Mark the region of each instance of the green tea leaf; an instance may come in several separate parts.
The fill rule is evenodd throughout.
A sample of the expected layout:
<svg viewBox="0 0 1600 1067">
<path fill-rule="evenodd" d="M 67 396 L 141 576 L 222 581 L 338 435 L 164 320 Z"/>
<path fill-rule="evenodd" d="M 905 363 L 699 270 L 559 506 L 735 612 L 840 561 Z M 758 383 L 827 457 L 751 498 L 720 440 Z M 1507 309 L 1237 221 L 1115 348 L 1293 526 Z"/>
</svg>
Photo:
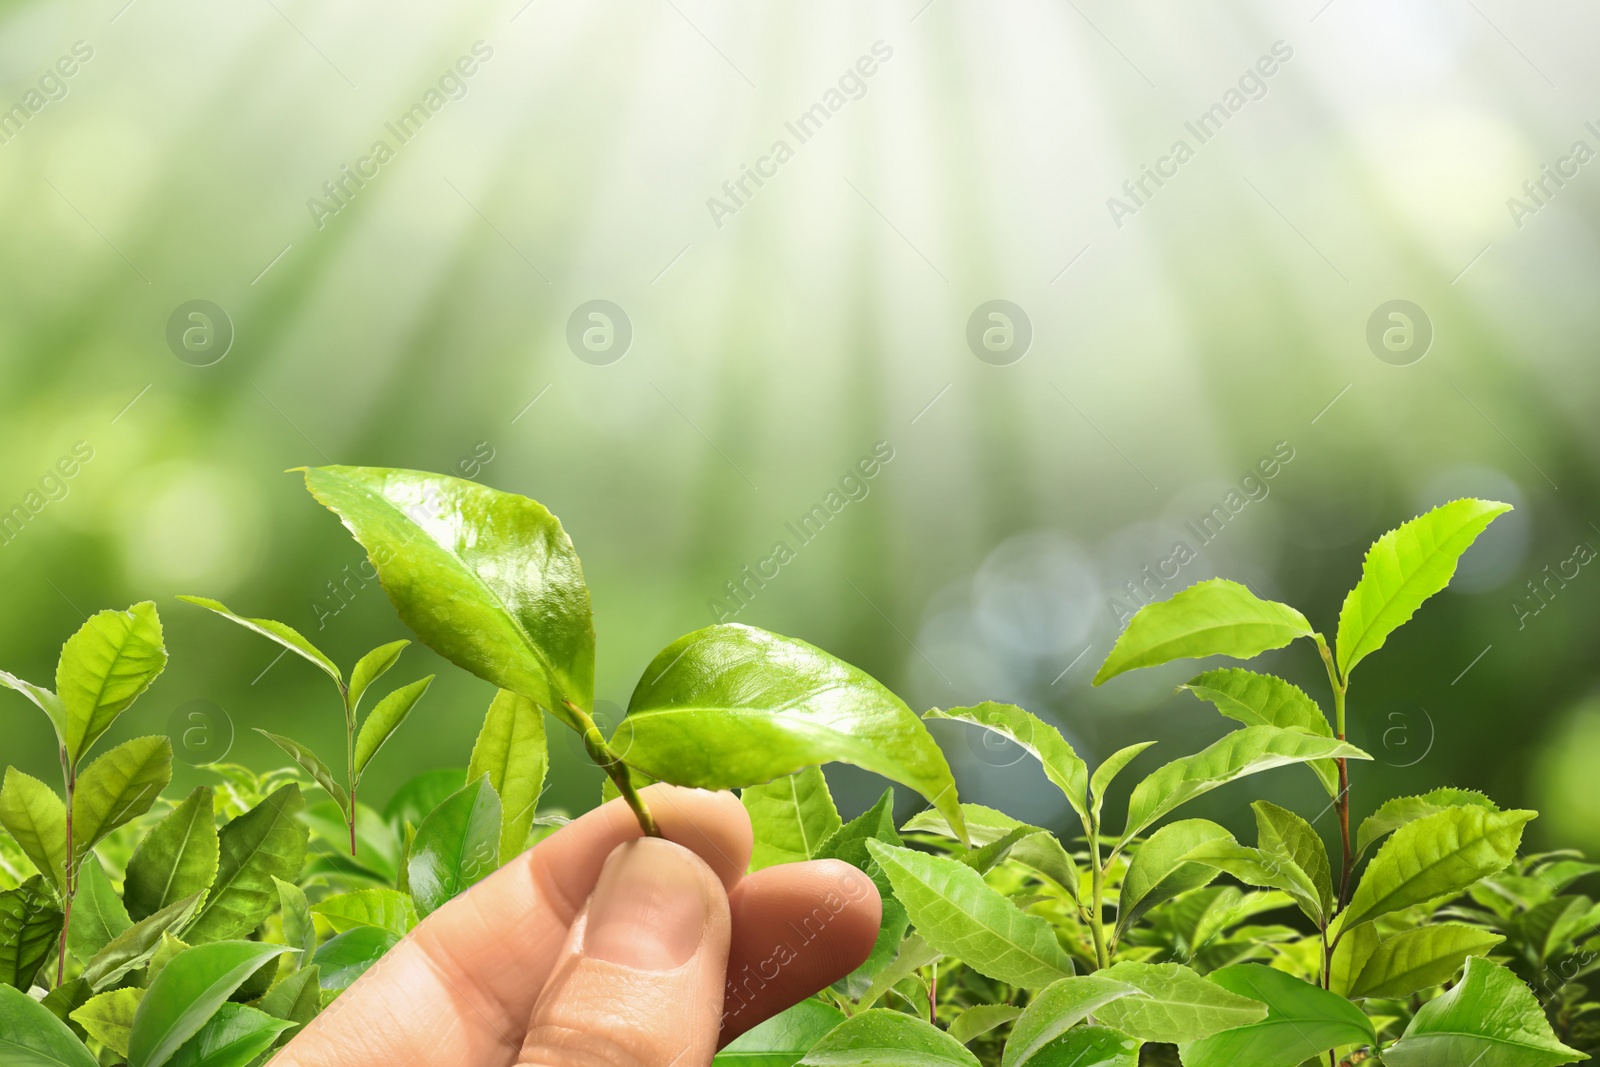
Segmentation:
<svg viewBox="0 0 1600 1067">
<path fill-rule="evenodd" d="M 1199 753 L 1167 763 L 1140 782 L 1131 794 L 1123 843 L 1187 801 L 1241 777 L 1288 764 L 1336 757 L 1371 759 L 1367 753 L 1346 743 L 1293 730 L 1267 726 L 1251 726 L 1233 731 Z"/>
<path fill-rule="evenodd" d="M 62 928 L 63 914 L 40 875 L 35 875 L 17 888 L 0 893 L 0 983 L 26 993 L 32 986 L 35 977 L 44 961 L 51 956 Z"/>
<path fill-rule="evenodd" d="M 846 1016 L 835 1007 L 815 999 L 806 999 L 771 1017 L 735 1039 L 714 1056 L 711 1067 L 791 1067 L 827 1033 L 845 1020 Z"/>
<path fill-rule="evenodd" d="M 301 822 L 309 831 L 312 842 L 325 844 L 329 850 L 314 854 L 312 864 L 320 866 L 324 873 L 332 871 L 349 878 L 375 880 L 384 884 L 393 883 L 398 873 L 400 843 L 393 827 L 372 809 L 359 802 L 355 804 L 357 855 L 350 856 L 349 830 L 346 813 L 330 799 L 311 806 L 301 815 Z"/>
<path fill-rule="evenodd" d="M 1352 999 L 1369 998 L 1401 999 L 1424 989 L 1445 984 L 1452 979 L 1469 957 L 1485 955 L 1505 938 L 1499 935 L 1460 923 L 1432 923 L 1424 926 L 1400 932 L 1376 944 L 1348 988 L 1340 991 Z"/>
<path fill-rule="evenodd" d="M 56 887 L 58 894 L 64 892 L 67 854 L 65 806 L 57 795 L 43 782 L 9 766 L 0 787 L 0 823 L 42 875 Z"/>
<path fill-rule="evenodd" d="M 1038 1051 L 1030 1062 L 1036 1067 L 1138 1067 L 1141 1041 L 1114 1029 L 1098 1026 L 1083 1026 L 1069 1031 Z"/>
<path fill-rule="evenodd" d="M 1105 795 L 1113 781 L 1128 764 L 1141 753 L 1156 743 L 1155 741 L 1138 743 L 1122 748 L 1106 758 L 1094 772 L 1089 782 L 1089 796 L 1093 815 L 1099 817 Z"/>
<path fill-rule="evenodd" d="M 508 862 L 525 849 L 547 773 L 548 747 L 543 715 L 536 703 L 507 690 L 499 690 L 492 701 L 472 751 L 467 774 L 467 781 L 475 781 L 486 775 L 490 784 L 501 799 L 502 810 L 499 855 L 501 863 Z"/>
<path fill-rule="evenodd" d="M 366 766 L 386 741 L 391 737 L 425 693 L 436 676 L 428 675 L 388 693 L 370 712 L 363 723 L 355 743 L 354 754 L 355 775 L 358 780 Z"/>
<path fill-rule="evenodd" d="M 1215 879 L 1219 869 L 1209 864 L 1185 861 L 1184 857 L 1207 842 L 1231 839 L 1231 835 L 1221 826 L 1204 819 L 1193 819 L 1174 822 L 1157 830 L 1135 850 L 1121 883 L 1115 939 L 1119 940 L 1138 918 L 1151 908 L 1182 893 L 1205 886 Z"/>
<path fill-rule="evenodd" d="M 1075 811 L 1087 821 L 1088 816 L 1087 797 L 1089 775 L 1086 765 L 1055 727 L 1015 705 L 985 702 L 975 706 L 945 710 L 933 709 L 924 714 L 924 719 L 949 719 L 977 725 L 1003 736 L 1030 753 L 1041 763 L 1046 776 L 1064 795 Z"/>
<path fill-rule="evenodd" d="M 1132 618 L 1092 681 L 1095 686 L 1127 671 L 1166 663 L 1177 659 L 1224 655 L 1244 660 L 1288 644 L 1297 638 L 1311 636 L 1313 631 L 1303 614 L 1284 604 L 1259 599 L 1242 584 L 1221 579 L 1210 579 L 1185 589 L 1166 601 L 1146 605 Z"/>
<path fill-rule="evenodd" d="M 882 905 L 879 931 L 873 948 L 866 959 L 849 975 L 835 983 L 834 988 L 845 996 L 860 999 L 875 976 L 894 960 L 909 922 L 905 909 L 893 895 L 893 888 L 882 868 L 867 851 L 866 842 L 874 839 L 897 847 L 903 842 L 895 830 L 893 813 L 894 793 L 891 787 L 885 791 L 874 805 L 860 816 L 838 827 L 816 846 L 814 859 L 838 859 L 851 864 L 871 877 L 878 891 Z"/>
<path fill-rule="evenodd" d="M 1364 658 L 1382 647 L 1390 633 L 1411 619 L 1423 602 L 1449 585 L 1461 556 L 1494 518 L 1513 509 L 1508 504 L 1464 498 L 1439 506 L 1385 534 L 1367 551 L 1360 580 L 1347 596 L 1341 609 L 1337 634 L 1337 663 L 1341 677 L 1348 679 L 1350 672 Z"/>
<path fill-rule="evenodd" d="M 145 993 L 144 988 L 128 987 L 100 993 L 71 1013 L 71 1018 L 80 1024 L 89 1035 L 123 1058 L 127 1057 L 129 1036 L 137 1008 Z"/>
<path fill-rule="evenodd" d="M 1347 930 L 1361 923 L 1441 896 L 1452 896 L 1512 863 L 1520 844 L 1523 827 L 1538 814 L 1529 810 L 1494 812 L 1473 806 L 1446 809 L 1401 827 L 1380 848 L 1368 866 L 1345 911 L 1340 915 L 1340 929 Z"/>
<path fill-rule="evenodd" d="M 169 1062 L 174 1067 L 245 1067 L 259 1055 L 272 1047 L 278 1035 L 292 1024 L 249 1006 L 229 1003 L 221 1006 L 202 1028 L 173 1054 Z"/>
<path fill-rule="evenodd" d="M 401 940 L 402 935 L 379 927 L 362 925 L 353 928 L 330 939 L 319 948 L 314 958 L 320 973 L 320 982 L 323 989 L 340 990 L 347 988 Z"/>
<path fill-rule="evenodd" d="M 1124 961 L 1098 972 L 1096 976 L 1133 986 L 1145 995 L 1114 999 L 1095 1010 L 1096 1019 L 1141 1040 L 1180 1042 L 1197 1040 L 1223 1031 L 1259 1021 L 1266 1016 L 1266 1008 L 1255 1000 L 1235 993 L 1178 963 L 1152 964 Z"/>
<path fill-rule="evenodd" d="M 1141 997 L 1145 995 L 1140 988 L 1097 974 L 1064 978 L 1041 990 L 1028 1005 L 1013 1027 L 1002 1056 L 1002 1067 L 1022 1067 L 1045 1047 L 1107 1004 L 1124 997 Z"/>
<path fill-rule="evenodd" d="M 443 768 L 424 772 L 408 780 L 393 794 L 383 810 L 383 818 L 397 828 L 408 822 L 416 826 L 445 799 L 462 788 L 467 780 L 465 768 Z"/>
<path fill-rule="evenodd" d="M 964 1044 L 1017 1018 L 1022 1010 L 1012 1005 L 998 1004 L 979 1004 L 966 1009 L 951 1022 L 947 1031 L 952 1037 Z"/>
<path fill-rule="evenodd" d="M 576 552 L 558 520 L 536 501 L 457 478 L 405 470 L 334 466 L 305 470 L 306 488 L 336 515 L 366 549 L 400 618 L 437 652 L 465 670 L 538 703 L 578 730 L 581 726 L 563 704 L 564 699 L 588 710 L 593 698 L 594 636 L 589 595 Z"/>
<path fill-rule="evenodd" d="M 764 784 L 746 787 L 741 792 L 741 800 L 750 818 L 754 834 L 754 843 L 749 870 L 753 871 L 780 864 L 809 860 L 815 856 L 823 841 L 841 826 L 841 820 L 820 767 L 809 767 Z"/>
<path fill-rule="evenodd" d="M 141 919 L 209 888 L 217 875 L 219 855 L 218 835 L 214 821 L 212 793 L 208 786 L 198 786 L 145 836 L 135 849 L 127 865 L 123 899 L 131 919 Z"/>
<path fill-rule="evenodd" d="M 130 918 L 96 857 L 90 855 L 79 868 L 77 891 L 73 901 L 72 921 L 68 934 L 68 948 L 77 959 L 86 963 L 102 950 L 105 945 L 132 925 Z"/>
<path fill-rule="evenodd" d="M 866 673 L 806 643 L 738 624 L 723 624 L 686 634 L 663 650 L 646 669 L 630 700 L 629 713 L 617 729 L 611 745 L 630 766 L 670 783 L 713 789 L 753 786 L 810 766 L 835 761 L 851 763 L 917 790 L 943 812 L 964 839 L 955 786 L 946 759 L 921 722 L 900 699 Z"/>
<path fill-rule="evenodd" d="M 1324 737 L 1333 737 L 1333 729 L 1320 707 L 1298 687 L 1276 676 L 1261 674 L 1242 668 L 1225 668 L 1202 673 L 1179 688 L 1213 704 L 1221 714 L 1247 726 L 1266 725 L 1289 729 L 1299 729 Z M 1319 761 L 1308 764 L 1331 797 L 1338 791 L 1337 765 L 1331 761 Z"/>
<path fill-rule="evenodd" d="M 352 669 L 347 698 L 348 706 L 352 712 L 356 711 L 367 689 L 392 668 L 410 642 L 402 639 L 379 646 L 362 657 Z"/>
<path fill-rule="evenodd" d="M 920 968 L 940 960 L 944 954 L 928 944 L 917 934 L 910 934 L 900 943 L 891 961 L 879 971 L 865 991 L 857 1000 L 857 1010 L 868 1008 L 908 976 L 912 976 Z"/>
<path fill-rule="evenodd" d="M 145 988 L 152 984 L 169 962 L 191 946 L 168 931 L 162 934 L 155 950 L 151 955 L 145 973 Z"/>
<path fill-rule="evenodd" d="M 40 1001 L 43 1006 L 59 1019 L 75 1027 L 70 1014 L 84 1005 L 92 997 L 93 991 L 80 977 L 68 979 L 48 992 Z"/>
<path fill-rule="evenodd" d="M 959 956 L 969 967 L 995 980 L 1031 989 L 1044 986 L 1073 973 L 1073 965 L 1047 920 L 1020 911 L 1012 902 L 987 885 L 979 874 L 960 862 L 868 840 L 867 849 L 888 874 L 896 897 L 905 907 L 918 932 L 928 944 L 946 954 Z"/>
<path fill-rule="evenodd" d="M 337 933 L 343 933 L 361 926 L 377 927 L 403 936 L 418 924 L 418 915 L 411 897 L 407 894 L 384 888 L 372 888 L 329 897 L 312 906 L 311 911 L 327 920 Z"/>
<path fill-rule="evenodd" d="M 1080 894 L 1082 876 L 1074 860 L 1053 835 L 1028 833 L 1019 837 L 1011 847 L 1008 858 L 1053 881 L 1077 901 Z M 982 848 L 1002 840 L 1020 829 L 1034 830 L 997 810 L 980 805 L 963 803 L 961 807 L 972 847 Z M 928 832 L 959 840 L 941 813 L 929 808 L 915 816 L 902 827 L 906 832 Z"/>
<path fill-rule="evenodd" d="M 980 1067 L 977 1058 L 953 1037 L 921 1020 L 901 1013 L 882 1009 L 861 1012 L 841 1023 L 819 1040 L 799 1062 L 807 1067 L 872 1067 L 885 1064 L 903 1064 L 918 1067 Z"/>
<path fill-rule="evenodd" d="M 0 984 L 0 1067 L 98 1067 L 96 1060 L 66 1024 L 30 996 L 7 985 Z"/>
<path fill-rule="evenodd" d="M 216 600 L 196 596 L 180 595 L 177 599 L 207 609 L 267 638 L 319 667 L 344 691 L 344 684 L 341 672 L 332 660 L 296 630 L 286 624 L 269 619 L 241 617 Z"/>
<path fill-rule="evenodd" d="M 94 761 L 78 776 L 73 803 L 73 864 L 80 862 L 85 853 L 110 832 L 146 812 L 169 783 L 172 775 L 172 750 L 170 740 L 164 736 L 148 736 L 133 739 L 109 750 Z"/>
<path fill-rule="evenodd" d="M 1243 846 L 1230 837 L 1206 842 L 1184 857 L 1187 861 L 1207 864 L 1218 868 L 1247 885 L 1278 889 L 1288 894 L 1313 923 L 1321 924 L 1325 917 L 1318 891 L 1307 874 L 1297 866 L 1289 856 L 1269 854 L 1260 849 Z"/>
<path fill-rule="evenodd" d="M 1258 847 L 1268 857 L 1284 857 L 1307 876 L 1315 891 L 1321 914 L 1331 916 L 1334 904 L 1331 865 L 1324 842 L 1311 824 L 1295 813 L 1266 801 L 1252 802 L 1258 829 Z"/>
<path fill-rule="evenodd" d="M 75 767 L 92 745 L 165 669 L 167 658 L 160 621 L 153 602 L 141 602 L 124 611 L 106 610 L 91 616 L 63 646 L 57 667 L 56 690 L 65 711 L 64 743 L 70 763 Z"/>
<path fill-rule="evenodd" d="M 87 963 L 80 977 L 96 991 L 107 988 L 132 971 L 151 962 L 157 950 L 177 932 L 181 932 L 196 914 L 203 898 L 203 890 L 139 920 L 110 939 Z"/>
<path fill-rule="evenodd" d="M 239 987 L 264 964 L 289 950 L 284 946 L 247 941 L 229 940 L 194 946 L 179 953 L 151 981 L 139 1005 L 129 1037 L 128 1067 L 163 1067 L 186 1041 L 195 1035 Z"/>
<path fill-rule="evenodd" d="M 1477 806 L 1490 811 L 1500 811 L 1498 805 L 1484 795 L 1474 791 L 1444 787 L 1419 796 L 1390 798 L 1359 825 L 1357 837 L 1357 856 L 1364 855 L 1368 848 L 1379 839 L 1407 824 L 1450 807 Z"/>
<path fill-rule="evenodd" d="M 304 862 L 307 846 L 307 833 L 297 818 L 306 806 L 297 784 L 288 784 L 276 790 L 249 811 L 225 825 L 219 833 L 219 868 L 207 900 L 185 935 L 193 944 L 247 936 L 272 911 L 278 900 L 273 877 L 294 881 Z"/>
<path fill-rule="evenodd" d="M 1463 979 L 1449 991 L 1423 1005 L 1408 1026 L 1400 1041 L 1383 1056 L 1388 1067 L 1438 1067 L 1442 1065 L 1471 1064 L 1475 1067 L 1553 1067 L 1587 1058 L 1557 1040 L 1536 997 L 1513 973 L 1480 957 L 1469 958 Z"/>
<path fill-rule="evenodd" d="M 268 993 L 254 1002 L 254 1006 L 270 1015 L 288 1022 L 293 1025 L 278 1036 L 277 1044 L 281 1045 L 299 1029 L 316 1017 L 321 1008 L 320 968 L 314 963 L 307 961 L 298 970 L 276 983 Z"/>
<path fill-rule="evenodd" d="M 501 816 L 501 802 L 485 774 L 444 801 L 418 827 L 407 864 L 409 886 L 419 916 L 424 917 L 496 869 L 498 865 Z M 329 977 L 325 966 L 324 982 Z"/>
<path fill-rule="evenodd" d="M 25 696 L 45 713 L 51 722 L 60 743 L 65 745 L 67 713 L 64 703 L 54 692 L 4 671 L 0 671 L 0 684 Z"/>
<path fill-rule="evenodd" d="M 256 727 L 256 732 L 269 740 L 295 760 L 332 799 L 342 812 L 348 812 L 350 803 L 348 794 L 342 785 L 336 781 L 327 765 L 306 746 L 297 741 Z"/>
<path fill-rule="evenodd" d="M 317 948 L 316 932 L 309 903 L 303 890 L 296 884 L 273 878 L 279 895 L 280 915 L 284 943 L 299 952 L 290 961 L 295 968 L 309 963 Z"/>
<path fill-rule="evenodd" d="M 1245 1063 L 1255 1067 L 1295 1067 L 1337 1047 L 1375 1042 L 1373 1026 L 1361 1010 L 1343 998 L 1289 974 L 1260 964 L 1242 964 L 1219 969 L 1209 976 L 1213 982 L 1236 993 L 1259 1001 L 1267 1007 L 1267 1018 L 1180 1046 L 1184 1067 L 1236 1067 Z"/>
</svg>

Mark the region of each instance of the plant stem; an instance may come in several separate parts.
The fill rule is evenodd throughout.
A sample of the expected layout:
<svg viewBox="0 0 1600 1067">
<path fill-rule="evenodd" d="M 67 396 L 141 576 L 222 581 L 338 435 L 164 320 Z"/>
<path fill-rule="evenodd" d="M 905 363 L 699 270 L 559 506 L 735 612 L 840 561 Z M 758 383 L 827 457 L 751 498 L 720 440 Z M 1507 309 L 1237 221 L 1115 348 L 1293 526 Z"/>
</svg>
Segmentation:
<svg viewBox="0 0 1600 1067">
<path fill-rule="evenodd" d="M 58 945 L 58 966 L 55 984 L 59 987 L 63 982 L 72 909 L 76 888 L 76 866 L 73 861 L 73 810 L 75 791 L 76 765 L 70 759 L 66 748 L 63 744 L 60 749 L 60 758 L 63 771 L 65 798 L 65 853 L 63 861 L 63 922 Z"/>
<path fill-rule="evenodd" d="M 938 961 L 934 960 L 932 967 L 931 978 L 929 986 L 929 1024 L 937 1027 L 937 1020 L 936 1009 L 938 989 Z"/>
<path fill-rule="evenodd" d="M 1341 847 L 1341 869 L 1338 899 L 1338 906 L 1341 910 L 1348 901 L 1350 882 L 1355 860 L 1351 847 L 1349 820 L 1349 798 L 1350 786 L 1347 758 L 1340 756 L 1335 759 L 1338 770 L 1338 792 L 1334 800 L 1340 827 Z M 1333 693 L 1335 714 L 1335 733 L 1338 740 L 1346 741 L 1346 722 L 1345 707 L 1348 679 L 1341 679 L 1332 654 L 1322 636 L 1318 633 L 1315 638 L 1327 671 Z"/>
<path fill-rule="evenodd" d="M 347 761 L 347 790 L 349 803 L 347 814 L 351 858 L 355 858 L 357 854 L 356 819 L 356 794 L 357 780 L 354 768 L 354 749 L 356 730 L 356 719 L 355 708 L 350 705 L 348 688 L 341 682 L 339 686 L 345 710 L 347 743 L 346 749 Z"/>
<path fill-rule="evenodd" d="M 1092 877 L 1090 924 L 1096 956 L 1097 970 L 1109 967 L 1109 955 L 1106 944 L 1103 920 L 1103 899 L 1106 868 L 1112 860 L 1108 857 L 1104 866 L 1101 862 L 1098 819 L 1091 819 L 1089 828 L 1091 849 Z"/>
<path fill-rule="evenodd" d="M 612 780 L 621 796 L 633 811 L 643 832 L 650 837 L 662 836 L 652 815 L 633 783 L 627 766 L 612 752 L 599 728 L 588 714 L 570 700 L 563 700 L 564 705 L 577 719 L 583 728 L 582 734 L 586 748 L 591 757 Z"/>
</svg>

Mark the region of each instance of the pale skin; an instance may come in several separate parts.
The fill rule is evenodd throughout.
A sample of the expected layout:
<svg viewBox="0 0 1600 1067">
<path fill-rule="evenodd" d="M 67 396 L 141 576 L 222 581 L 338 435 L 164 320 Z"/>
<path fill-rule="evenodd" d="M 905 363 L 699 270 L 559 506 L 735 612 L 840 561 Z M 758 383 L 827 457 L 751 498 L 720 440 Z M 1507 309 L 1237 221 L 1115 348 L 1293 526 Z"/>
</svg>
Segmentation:
<svg viewBox="0 0 1600 1067">
<path fill-rule="evenodd" d="M 881 903 L 871 880 L 851 865 L 832 860 L 781 865 L 746 875 L 753 839 L 746 811 L 733 795 L 657 785 L 642 791 L 663 835 L 645 839 L 631 810 L 617 800 L 581 817 L 432 914 L 289 1043 L 273 1067 L 391 1067 L 411 1063 L 440 1067 L 706 1067 L 716 1050 L 742 1032 L 852 971 L 871 951 L 879 926 Z"/>
</svg>

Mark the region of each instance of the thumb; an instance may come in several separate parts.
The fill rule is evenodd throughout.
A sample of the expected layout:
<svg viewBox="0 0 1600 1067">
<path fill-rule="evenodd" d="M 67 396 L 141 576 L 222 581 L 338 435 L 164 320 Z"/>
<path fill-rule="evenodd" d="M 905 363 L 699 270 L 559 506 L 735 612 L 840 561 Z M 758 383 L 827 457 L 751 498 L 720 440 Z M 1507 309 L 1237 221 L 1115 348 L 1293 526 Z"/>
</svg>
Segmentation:
<svg viewBox="0 0 1600 1067">
<path fill-rule="evenodd" d="M 617 846 L 608 859 L 585 909 L 573 923 L 566 948 L 535 1006 L 519 1062 L 547 1067 L 706 1067 L 711 1061 L 719 1034 L 730 934 L 729 906 L 724 886 L 702 859 L 686 848 L 662 839 L 642 838 Z"/>
</svg>

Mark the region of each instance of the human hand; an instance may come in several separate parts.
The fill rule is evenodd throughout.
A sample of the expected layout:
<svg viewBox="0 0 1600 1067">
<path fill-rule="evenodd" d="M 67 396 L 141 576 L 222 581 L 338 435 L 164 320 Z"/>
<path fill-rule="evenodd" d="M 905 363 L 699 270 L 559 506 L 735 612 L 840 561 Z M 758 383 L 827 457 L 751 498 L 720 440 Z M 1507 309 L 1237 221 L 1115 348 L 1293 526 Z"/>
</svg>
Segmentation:
<svg viewBox="0 0 1600 1067">
<path fill-rule="evenodd" d="M 853 970 L 872 950 L 882 906 L 872 881 L 851 865 L 832 860 L 773 866 L 745 877 L 753 838 L 746 811 L 734 796 L 656 784 L 642 791 L 664 838 L 644 839 L 631 811 L 617 800 L 575 820 L 428 917 L 290 1042 L 274 1061 L 274 1067 L 389 1067 L 416 1062 L 436 1067 L 670 1067 L 702 1067 L 732 1038 Z"/>
</svg>

